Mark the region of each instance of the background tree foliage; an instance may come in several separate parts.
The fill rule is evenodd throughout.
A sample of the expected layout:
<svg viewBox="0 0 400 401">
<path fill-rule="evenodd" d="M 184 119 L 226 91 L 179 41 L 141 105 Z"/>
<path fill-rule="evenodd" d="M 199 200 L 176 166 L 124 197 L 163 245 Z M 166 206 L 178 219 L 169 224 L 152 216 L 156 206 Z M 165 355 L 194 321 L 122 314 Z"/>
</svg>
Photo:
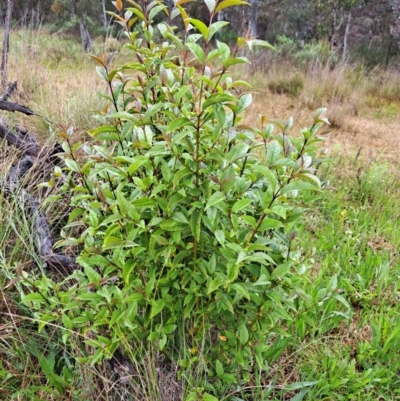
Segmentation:
<svg viewBox="0 0 400 401">
<path fill-rule="evenodd" d="M 379 56 L 374 62 L 388 63 L 392 56 L 397 56 L 399 51 L 400 27 L 399 17 L 400 11 L 399 1 L 393 0 L 282 0 L 249 0 L 250 7 L 233 7 L 222 11 L 218 18 L 231 22 L 230 28 L 226 30 L 222 39 L 226 41 L 234 40 L 248 31 L 250 35 L 275 43 L 278 36 L 283 35 L 291 39 L 306 43 L 318 40 L 325 40 L 340 53 L 352 50 L 364 56 L 378 52 Z M 107 10 L 114 10 L 111 0 L 102 0 L 89 2 L 80 0 L 17 0 L 13 12 L 14 23 L 18 25 L 28 25 L 37 27 L 47 23 L 57 29 L 68 28 L 71 33 L 80 34 L 84 50 L 90 50 L 91 46 L 90 36 L 104 34 L 108 26 Z M 201 2 L 194 1 L 187 4 L 188 13 L 191 17 L 206 21 L 208 8 Z M 0 23 L 4 24 L 7 5 L 5 1 L 0 6 Z M 170 9 L 174 4 L 169 0 L 165 2 Z"/>
</svg>

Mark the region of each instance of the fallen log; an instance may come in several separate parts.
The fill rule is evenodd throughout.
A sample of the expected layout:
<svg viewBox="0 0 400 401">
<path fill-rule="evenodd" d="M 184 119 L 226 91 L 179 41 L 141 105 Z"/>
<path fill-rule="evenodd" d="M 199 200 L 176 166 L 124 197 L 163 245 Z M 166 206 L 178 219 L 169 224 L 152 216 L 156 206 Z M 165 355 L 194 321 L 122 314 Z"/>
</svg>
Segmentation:
<svg viewBox="0 0 400 401">
<path fill-rule="evenodd" d="M 48 218 L 42 210 L 40 202 L 23 187 L 23 180 L 39 162 L 52 169 L 56 165 L 62 165 L 64 161 L 57 155 L 64 151 L 59 143 L 55 143 L 52 148 L 43 149 L 36 140 L 33 134 L 23 129 L 15 127 L 11 129 L 5 122 L 0 122 L 0 138 L 19 150 L 23 156 L 8 172 L 4 180 L 0 181 L 0 191 L 6 196 L 17 196 L 22 206 L 30 211 L 33 220 L 36 248 L 43 264 L 64 277 L 70 274 L 75 270 L 80 268 L 75 259 L 62 253 L 53 252 L 54 239 Z M 131 364 L 117 349 L 110 361 L 112 371 L 117 374 L 121 383 L 128 383 L 134 370 Z M 16 82 L 9 86 L 4 95 L 0 96 L 0 109 L 10 111 L 17 111 L 29 115 L 38 115 L 27 107 L 5 101 L 16 88 Z"/>
<path fill-rule="evenodd" d="M 35 232 L 35 240 L 37 249 L 43 264 L 52 268 L 63 275 L 69 274 L 79 267 L 75 260 L 67 255 L 53 252 L 54 240 L 48 219 L 42 210 L 40 202 L 21 186 L 22 179 L 30 172 L 40 156 L 51 169 L 53 164 L 59 164 L 60 160 L 56 154 L 63 150 L 58 143 L 51 149 L 43 149 L 36 140 L 35 136 L 27 131 L 19 128 L 15 128 L 11 129 L 7 124 L 0 122 L 0 138 L 4 139 L 8 144 L 14 146 L 22 152 L 23 158 L 10 169 L 2 184 L 2 189 L 5 194 L 9 196 L 12 194 L 19 197 L 22 205 L 29 209 L 33 219 Z M 30 115 L 36 114 L 31 110 L 24 106 L 2 100 L 0 100 L 0 109 L 11 111 L 18 111 Z M 17 86 L 15 82 L 7 88 L 6 93 L 0 98 L 8 98 Z"/>
<path fill-rule="evenodd" d="M 32 156 L 37 156 L 41 149 L 40 145 L 37 142 L 32 134 L 25 130 L 17 128 L 12 129 L 8 127 L 4 122 L 0 122 L 0 138 L 4 139 L 11 145 L 22 151 L 24 154 Z"/>
<path fill-rule="evenodd" d="M 9 101 L 0 100 L 0 109 L 3 110 L 12 112 L 16 112 L 17 111 L 27 115 L 35 115 L 34 111 L 29 108 L 25 106 L 20 105 L 16 103 L 8 102 Z M 5 95 L 1 96 L 4 97 Z"/>
<path fill-rule="evenodd" d="M 10 169 L 3 184 L 3 191 L 5 195 L 16 195 L 20 200 L 21 205 L 28 209 L 32 217 L 35 234 L 35 239 L 36 247 L 43 263 L 64 276 L 69 274 L 80 267 L 75 260 L 67 255 L 53 252 L 54 239 L 48 219 L 44 212 L 42 211 L 40 202 L 36 199 L 26 190 L 22 188 L 20 184 L 22 179 L 33 167 L 35 160 L 32 156 L 27 155 Z"/>
<path fill-rule="evenodd" d="M 17 81 L 11 83 L 8 87 L 5 93 L 0 97 L 0 101 L 7 101 L 7 100 L 14 90 L 16 89 L 17 85 Z"/>
</svg>

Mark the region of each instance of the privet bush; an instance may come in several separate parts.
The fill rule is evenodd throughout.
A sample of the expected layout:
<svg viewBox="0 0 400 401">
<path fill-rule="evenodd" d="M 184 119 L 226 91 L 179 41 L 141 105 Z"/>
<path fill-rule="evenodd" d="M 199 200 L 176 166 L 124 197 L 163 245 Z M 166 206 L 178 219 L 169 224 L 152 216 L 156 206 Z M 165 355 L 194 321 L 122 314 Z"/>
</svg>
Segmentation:
<svg viewBox="0 0 400 401">
<path fill-rule="evenodd" d="M 311 295 L 302 289 L 307 280 L 307 267 L 293 245 L 295 221 L 305 213 L 303 194 L 319 190 L 320 182 L 315 173 L 315 166 L 322 161 L 314 157 L 319 129 L 326 121 L 318 110 L 311 126 L 296 136 L 287 136 L 293 121 L 269 123 L 264 115 L 252 127 L 241 123 L 243 111 L 253 102 L 250 91 L 237 97 L 233 88 L 248 84 L 234 79 L 228 71 L 233 65 L 249 62 L 240 51 L 269 44 L 252 38 L 239 38 L 235 50 L 212 38 L 227 22 L 213 22 L 215 15 L 224 8 L 243 3 L 237 0 L 206 0 L 211 15 L 209 24 L 188 17 L 178 1 L 167 22 L 152 26 L 153 17 L 167 10 L 162 4 L 144 2 L 143 7 L 133 2 L 123 16 L 113 15 L 126 30 L 132 61 L 111 70 L 106 57 L 93 57 L 99 64 L 97 71 L 110 88 L 108 112 L 98 118 L 104 123 L 90 132 L 92 141 L 72 144 L 68 134 L 63 134 L 67 180 L 64 189 L 71 197 L 71 212 L 60 247 L 79 246 L 78 263 L 83 267 L 58 284 L 46 277 L 29 287 L 33 292 L 23 300 L 32 307 L 42 326 L 49 321 L 65 327 L 63 342 L 75 344 L 77 334 L 84 339 L 86 356 L 81 360 L 94 364 L 112 356 L 117 348 L 139 364 L 143 353 L 164 354 L 164 360 L 178 364 L 180 377 L 188 381 L 186 398 L 210 400 L 242 385 L 262 384 L 262 377 L 294 338 L 304 339 L 309 330 L 334 311 L 335 280 Z M 184 32 L 180 33 L 169 23 L 179 14 L 183 17 Z M 327 300 L 330 308 L 319 314 Z M 157 32 L 160 43 L 153 40 Z"/>
</svg>

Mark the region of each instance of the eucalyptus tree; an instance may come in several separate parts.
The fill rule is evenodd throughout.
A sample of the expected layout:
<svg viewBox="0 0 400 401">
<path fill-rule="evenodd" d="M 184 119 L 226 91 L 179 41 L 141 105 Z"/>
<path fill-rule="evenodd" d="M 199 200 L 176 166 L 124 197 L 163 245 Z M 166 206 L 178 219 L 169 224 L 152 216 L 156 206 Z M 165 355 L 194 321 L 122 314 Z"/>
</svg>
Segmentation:
<svg viewBox="0 0 400 401">
<path fill-rule="evenodd" d="M 387 3 L 390 8 L 392 19 L 391 17 L 390 28 L 390 32 L 391 36 L 396 40 L 398 50 L 400 50 L 400 0 L 387 0 Z"/>
<path fill-rule="evenodd" d="M 92 47 L 92 42 L 88 27 L 88 23 L 93 23 L 95 26 L 102 25 L 107 29 L 106 0 L 89 2 L 82 0 L 54 0 L 51 9 L 60 18 L 65 18 L 75 20 L 79 26 L 79 30 L 84 51 L 91 51 Z"/>
<path fill-rule="evenodd" d="M 7 82 L 7 66 L 8 62 L 9 42 L 9 37 L 11 26 L 11 18 L 15 0 L 7 0 L 7 9 L 5 21 L 4 26 L 3 47 L 2 52 L 2 57 L 0 69 L 1 75 L 1 85 L 3 89 L 6 86 Z"/>
</svg>

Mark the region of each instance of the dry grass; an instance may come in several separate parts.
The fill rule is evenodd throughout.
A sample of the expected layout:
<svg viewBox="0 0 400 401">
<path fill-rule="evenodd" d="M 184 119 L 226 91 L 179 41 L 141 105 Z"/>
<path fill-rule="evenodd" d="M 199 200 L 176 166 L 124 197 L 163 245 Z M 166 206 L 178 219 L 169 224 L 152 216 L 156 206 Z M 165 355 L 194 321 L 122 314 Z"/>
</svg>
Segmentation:
<svg viewBox="0 0 400 401">
<path fill-rule="evenodd" d="M 106 89 L 94 69 L 94 64 L 89 57 L 83 54 L 78 42 L 66 38 L 62 39 L 45 31 L 41 31 L 34 35 L 25 31 L 13 31 L 11 38 L 11 48 L 8 73 L 9 81 L 18 80 L 18 89 L 13 95 L 12 100 L 26 105 L 52 122 L 50 130 L 46 120 L 36 117 L 13 116 L 14 120 L 21 126 L 45 136 L 53 130 L 64 128 L 69 125 L 73 125 L 78 133 L 83 133 L 93 125 L 93 114 L 102 107 L 103 103 L 98 94 Z"/>
<path fill-rule="evenodd" d="M 343 64 L 332 69 L 328 66 L 313 64 L 307 68 L 295 68 L 287 62 L 269 65 L 265 72 L 249 70 L 241 71 L 257 90 L 252 108 L 246 113 L 246 122 L 260 121 L 258 115 L 265 115 L 270 119 L 294 117 L 295 121 L 294 131 L 311 123 L 312 111 L 320 107 L 326 107 L 333 132 L 327 143 L 329 147 L 347 156 L 362 148 L 366 155 L 374 159 L 383 158 L 397 164 L 397 154 L 400 149 L 400 136 L 397 132 L 400 114 L 400 77 L 397 72 L 379 70 L 367 71 L 363 67 Z M 99 94 L 107 89 L 95 72 L 95 66 L 91 59 L 83 54 L 78 43 L 67 38 L 60 38 L 45 31 L 33 35 L 25 31 L 15 31 L 11 39 L 12 51 L 10 55 L 9 80 L 18 80 L 18 92 L 13 95 L 13 100 L 27 105 L 53 122 L 49 127 L 46 121 L 38 117 L 11 116 L 16 122 L 26 128 L 39 133 L 45 137 L 58 130 L 73 125 L 78 136 L 83 135 L 87 129 L 94 126 L 93 114 L 104 106 Z M 295 97 L 292 93 L 284 94 L 277 94 L 272 83 L 290 84 L 293 78 L 304 83 L 304 87 Z M 107 48 L 119 49 L 120 43 L 107 43 Z M 99 43 L 99 51 L 105 48 Z"/>
<path fill-rule="evenodd" d="M 294 132 L 307 125 L 312 124 L 312 112 L 320 107 L 327 107 L 326 115 L 331 123 L 332 133 L 328 138 L 326 144 L 333 152 L 349 157 L 361 149 L 365 157 L 373 161 L 382 159 L 398 165 L 398 154 L 400 150 L 400 135 L 397 128 L 400 121 L 400 97 L 394 89 L 390 89 L 389 83 L 396 87 L 400 87 L 400 78 L 394 71 L 380 71 L 368 72 L 357 66 L 341 65 L 332 70 L 328 67 L 322 68 L 312 68 L 301 72 L 296 71 L 297 75 L 301 74 L 305 87 L 297 98 L 289 95 L 273 93 L 267 89 L 270 81 L 282 80 L 286 73 L 288 80 L 292 79 L 293 74 L 288 66 L 283 65 L 281 69 L 272 68 L 265 74 L 248 75 L 248 79 L 257 90 L 253 97 L 254 101 L 251 109 L 247 112 L 245 121 L 253 124 L 260 121 L 259 115 L 265 115 L 270 119 L 284 119 L 291 116 L 295 119 Z"/>
</svg>

